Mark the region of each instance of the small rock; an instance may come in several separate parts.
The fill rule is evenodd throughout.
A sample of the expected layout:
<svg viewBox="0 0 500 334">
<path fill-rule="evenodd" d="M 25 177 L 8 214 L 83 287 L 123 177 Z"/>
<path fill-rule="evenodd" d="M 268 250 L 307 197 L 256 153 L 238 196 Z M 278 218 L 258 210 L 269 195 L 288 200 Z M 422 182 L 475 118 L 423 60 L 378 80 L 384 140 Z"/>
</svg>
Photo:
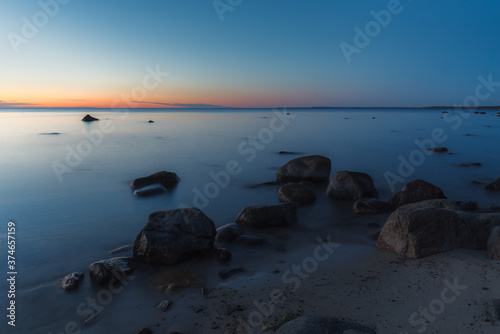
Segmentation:
<svg viewBox="0 0 500 334">
<path fill-rule="evenodd" d="M 303 153 L 297 152 L 281 151 L 277 154 L 282 155 L 294 155 L 301 154 Z"/>
<path fill-rule="evenodd" d="M 146 177 L 142 177 L 134 180 L 130 183 L 130 187 L 135 190 L 142 188 L 155 184 L 162 184 L 165 188 L 169 189 L 176 185 L 179 181 L 178 176 L 172 172 L 162 171 L 157 173 L 156 173 Z"/>
<path fill-rule="evenodd" d="M 500 261 L 500 226 L 496 226 L 493 230 L 490 235 L 487 246 L 489 258 L 493 260 Z"/>
<path fill-rule="evenodd" d="M 216 257 L 219 262 L 227 262 L 231 259 L 232 255 L 232 254 L 228 249 L 222 248 L 217 248 L 213 250 Z"/>
<path fill-rule="evenodd" d="M 443 147 L 437 147 L 433 148 L 428 148 L 427 150 L 434 152 L 442 153 L 444 152 L 448 152 L 449 150 L 447 148 Z"/>
<path fill-rule="evenodd" d="M 241 273 L 246 271 L 243 268 L 239 267 L 237 268 L 235 268 L 222 271 L 218 274 L 221 279 L 227 279 L 236 274 Z"/>
<path fill-rule="evenodd" d="M 250 235 L 242 235 L 236 239 L 236 243 L 247 246 L 255 246 L 262 245 L 266 243 L 266 240 L 263 238 L 258 236 Z"/>
<path fill-rule="evenodd" d="M 373 198 L 361 198 L 356 201 L 353 205 L 353 211 L 357 214 L 374 214 L 387 213 L 392 211 L 393 207 L 389 203 Z"/>
<path fill-rule="evenodd" d="M 480 167 L 483 165 L 481 163 L 475 162 L 476 163 L 472 163 L 469 165 L 476 167 Z"/>
<path fill-rule="evenodd" d="M 167 311 L 169 307 L 174 303 L 168 300 L 163 300 L 156 308 L 162 312 L 163 312 Z"/>
<path fill-rule="evenodd" d="M 477 180 L 473 180 L 469 183 L 474 184 L 485 184 L 482 182 Z"/>
<path fill-rule="evenodd" d="M 327 190 L 327 195 L 331 198 L 345 200 L 357 200 L 360 198 L 377 198 L 378 194 L 371 176 L 365 173 L 346 171 L 340 171 L 334 175 L 329 184 Z"/>
<path fill-rule="evenodd" d="M 104 284 L 108 283 L 112 278 L 119 279 L 131 273 L 132 271 L 130 259 L 123 257 L 118 257 L 114 258 L 108 259 L 92 263 L 89 268 L 90 277 L 99 283 Z"/>
<path fill-rule="evenodd" d="M 216 240 L 221 241 L 233 241 L 235 240 L 244 233 L 244 231 L 242 227 L 237 224 L 233 223 L 229 224 L 227 224 L 222 226 L 217 229 L 216 237 Z"/>
<path fill-rule="evenodd" d="M 153 184 L 136 190 L 134 192 L 134 196 L 138 197 L 142 197 L 151 196 L 159 194 L 166 192 L 166 190 L 164 186 L 158 183 L 157 184 Z"/>
<path fill-rule="evenodd" d="M 316 200 L 316 196 L 313 190 L 309 187 L 302 185 L 298 183 L 293 183 L 288 183 L 280 187 L 279 192 L 279 202 L 295 202 L 299 204 L 310 204 Z"/>
<path fill-rule="evenodd" d="M 148 123 L 156 123 L 152 120 L 149 120 Z"/>
<path fill-rule="evenodd" d="M 298 208 L 298 204 L 290 202 L 288 203 L 283 203 L 276 205 L 270 205 L 247 207 L 237 216 L 236 223 L 253 228 L 280 227 L 286 227 L 291 225 L 296 222 Z"/>
<path fill-rule="evenodd" d="M 97 121 L 100 119 L 90 116 L 92 115 L 87 114 L 82 120 L 82 121 L 87 122 Z"/>
<path fill-rule="evenodd" d="M 84 274 L 81 272 L 75 272 L 65 276 L 62 280 L 62 288 L 66 290 L 70 290 L 75 289 L 78 287 L 79 283 L 83 278 Z"/>
</svg>

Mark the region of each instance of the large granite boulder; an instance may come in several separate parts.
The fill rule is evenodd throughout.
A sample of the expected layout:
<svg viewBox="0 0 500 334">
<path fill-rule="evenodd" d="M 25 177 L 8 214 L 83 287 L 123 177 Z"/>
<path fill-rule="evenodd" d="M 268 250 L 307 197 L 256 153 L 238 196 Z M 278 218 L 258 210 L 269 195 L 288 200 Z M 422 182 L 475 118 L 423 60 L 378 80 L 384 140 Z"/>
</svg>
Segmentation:
<svg viewBox="0 0 500 334">
<path fill-rule="evenodd" d="M 373 198 L 359 198 L 353 205 L 353 211 L 357 214 L 378 214 L 392 212 L 393 208 L 389 203 Z"/>
<path fill-rule="evenodd" d="M 300 183 L 295 183 L 291 182 L 284 185 L 280 187 L 279 192 L 279 202 L 295 202 L 299 204 L 310 204 L 316 200 L 316 194 L 312 188 Z"/>
<path fill-rule="evenodd" d="M 489 237 L 487 246 L 488 250 L 488 254 L 490 259 L 500 261 L 500 226 L 496 226 L 493 230 Z"/>
<path fill-rule="evenodd" d="M 365 173 L 346 171 L 340 171 L 334 175 L 329 184 L 327 190 L 328 196 L 334 199 L 351 200 L 356 200 L 362 198 L 377 198 L 378 194 L 371 176 Z"/>
<path fill-rule="evenodd" d="M 201 211 L 197 208 L 187 208 L 164 211 L 160 211 L 152 213 L 148 216 L 146 224 L 142 230 L 137 236 L 133 245 L 133 252 L 134 256 L 142 259 L 147 262 L 171 265 L 178 263 L 198 255 L 205 254 L 212 250 L 216 233 L 214 222 Z"/>
<path fill-rule="evenodd" d="M 310 181 L 311 182 L 327 182 L 331 171 L 331 160 L 325 157 L 318 155 L 312 155 L 294 159 L 279 168 L 276 174 L 276 181 L 281 183 L 288 182 Z"/>
<path fill-rule="evenodd" d="M 277 330 L 274 334 L 350 334 L 376 334 L 375 329 L 362 325 L 334 318 L 314 316 L 310 317 L 302 316 L 286 323 Z"/>
<path fill-rule="evenodd" d="M 420 258 L 434 254 L 453 250 L 458 248 L 477 249 L 486 249 L 488 238 L 494 226 L 500 225 L 500 214 L 473 214 L 457 211 L 458 205 L 452 201 L 444 200 L 430 200 L 402 206 L 391 214 L 378 237 L 377 247 L 402 255 L 408 258 Z"/>
<path fill-rule="evenodd" d="M 393 195 L 389 202 L 394 207 L 398 207 L 407 204 L 433 199 L 447 199 L 443 192 L 440 188 L 428 182 L 418 179 L 408 182 L 402 189 L 402 190 Z"/>
<path fill-rule="evenodd" d="M 112 279 L 120 280 L 124 277 L 132 272 L 133 270 L 130 259 L 125 257 L 116 257 L 95 262 L 90 265 L 89 268 L 90 277 L 95 281 L 101 284 L 106 284 Z"/>
<path fill-rule="evenodd" d="M 136 190 L 147 187 L 155 184 L 159 184 L 168 189 L 176 185 L 179 181 L 178 176 L 172 172 L 163 171 L 155 173 L 149 176 L 139 178 L 134 180 L 130 183 L 130 187 L 134 190 Z"/>
<path fill-rule="evenodd" d="M 237 216 L 236 221 L 238 224 L 252 228 L 282 227 L 286 227 L 291 225 L 296 222 L 297 217 L 298 205 L 297 203 L 290 202 L 288 203 L 283 203 L 276 205 L 255 206 L 247 207 Z"/>
</svg>

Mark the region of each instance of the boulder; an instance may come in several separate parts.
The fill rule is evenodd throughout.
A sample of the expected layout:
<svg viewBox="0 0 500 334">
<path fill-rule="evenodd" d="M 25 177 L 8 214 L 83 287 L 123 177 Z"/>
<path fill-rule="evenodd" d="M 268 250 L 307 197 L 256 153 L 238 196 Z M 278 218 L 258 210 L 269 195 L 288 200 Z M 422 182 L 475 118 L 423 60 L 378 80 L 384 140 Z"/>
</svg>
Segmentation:
<svg viewBox="0 0 500 334">
<path fill-rule="evenodd" d="M 177 209 L 165 211 L 159 211 L 152 213 L 148 216 L 146 224 L 136 238 L 133 245 L 133 252 L 134 256 L 142 259 L 147 262 L 171 265 L 178 263 L 198 255 L 204 254 L 213 249 L 213 246 L 216 233 L 214 222 L 201 211 L 197 208 L 187 208 L 185 209 Z"/>
<path fill-rule="evenodd" d="M 159 194 L 166 192 L 166 190 L 164 186 L 158 183 L 157 184 L 153 184 L 148 186 L 137 189 L 134 192 L 134 196 L 138 197 L 142 197 L 151 196 Z"/>
<path fill-rule="evenodd" d="M 392 213 L 383 227 L 377 243 L 377 247 L 402 255 L 408 258 L 420 258 L 434 254 L 453 250 L 458 248 L 477 249 L 486 249 L 488 237 L 493 227 L 500 224 L 500 214 L 471 214 L 459 211 L 459 207 L 456 203 L 446 200 L 430 200 L 402 206 Z"/>
<path fill-rule="evenodd" d="M 87 114 L 82 120 L 82 121 L 87 122 L 97 121 L 100 119 L 90 116 L 92 115 Z"/>
<path fill-rule="evenodd" d="M 495 260 L 500 261 L 500 226 L 498 226 L 494 228 L 489 237 L 487 246 L 489 258 L 493 260 Z"/>
<path fill-rule="evenodd" d="M 486 190 L 499 191 L 500 191 L 500 182 L 498 181 L 494 181 L 496 182 L 493 182 L 489 184 L 485 187 Z"/>
<path fill-rule="evenodd" d="M 327 193 L 330 198 L 346 200 L 356 200 L 362 198 L 377 198 L 378 194 L 373 182 L 371 176 L 365 173 L 345 171 L 340 171 L 334 175 L 329 184 L 327 189 Z"/>
<path fill-rule="evenodd" d="M 252 228 L 281 227 L 286 227 L 291 225 L 296 222 L 297 217 L 298 205 L 297 203 L 290 202 L 288 203 L 283 203 L 276 205 L 270 205 L 246 207 L 236 218 L 236 223 Z"/>
<path fill-rule="evenodd" d="M 432 184 L 422 180 L 417 179 L 409 182 L 403 187 L 401 191 L 395 193 L 389 201 L 392 206 L 396 208 L 403 205 L 433 199 L 447 199 L 443 192 L 440 188 Z"/>
<path fill-rule="evenodd" d="M 314 316 L 310 317 L 302 316 L 286 323 L 275 332 L 277 334 L 317 334 L 321 333 L 328 334 L 376 334 L 375 329 L 362 325 L 334 318 Z"/>
<path fill-rule="evenodd" d="M 479 206 L 477 202 L 475 201 L 457 201 L 456 204 L 459 205 L 460 210 L 465 211 L 477 211 L 479 208 Z"/>
<path fill-rule="evenodd" d="M 178 176 L 172 172 L 163 171 L 156 173 L 146 177 L 142 177 L 134 180 L 130 183 L 130 187 L 135 190 L 149 186 L 155 184 L 159 184 L 168 189 L 176 185 L 179 181 Z"/>
<path fill-rule="evenodd" d="M 356 201 L 353 205 L 353 211 L 357 214 L 378 214 L 391 212 L 393 210 L 392 206 L 388 203 L 374 198 L 361 198 Z"/>
<path fill-rule="evenodd" d="M 90 265 L 89 268 L 90 277 L 97 282 L 101 284 L 105 284 L 109 282 L 112 278 L 120 280 L 124 277 L 129 274 L 133 271 L 131 264 L 130 259 L 125 257 L 115 257 L 117 258 L 112 258 L 95 262 Z"/>
<path fill-rule="evenodd" d="M 276 181 L 281 183 L 288 182 L 310 181 L 313 182 L 327 182 L 331 171 L 331 160 L 325 157 L 318 155 L 312 155 L 298 158 L 291 160 L 280 168 L 278 170 L 276 174 Z"/>
<path fill-rule="evenodd" d="M 316 198 L 315 192 L 311 188 L 298 183 L 292 183 L 288 183 L 280 187 L 279 192 L 279 202 L 295 202 L 299 204 L 308 204 L 314 202 Z"/>
<path fill-rule="evenodd" d="M 216 234 L 216 240 L 221 241 L 233 241 L 235 240 L 244 233 L 244 231 L 242 227 L 237 224 L 233 223 L 229 224 L 227 224 L 222 226 L 217 229 Z"/>
<path fill-rule="evenodd" d="M 232 254 L 228 249 L 222 248 L 217 248 L 213 250 L 216 257 L 219 262 L 227 262 L 231 259 L 232 255 Z"/>
<path fill-rule="evenodd" d="M 81 279 L 83 279 L 84 274 L 81 272 L 75 272 L 66 276 L 62 279 L 62 283 L 61 285 L 63 289 L 68 290 L 76 289 L 78 286 Z"/>
</svg>

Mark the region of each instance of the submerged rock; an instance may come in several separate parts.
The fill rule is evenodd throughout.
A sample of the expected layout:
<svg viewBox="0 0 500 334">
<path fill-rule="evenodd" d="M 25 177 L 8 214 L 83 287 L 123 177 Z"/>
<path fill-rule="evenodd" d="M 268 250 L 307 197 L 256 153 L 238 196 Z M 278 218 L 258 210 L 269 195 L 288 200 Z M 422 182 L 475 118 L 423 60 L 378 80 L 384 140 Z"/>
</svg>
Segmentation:
<svg viewBox="0 0 500 334">
<path fill-rule="evenodd" d="M 291 182 L 284 185 L 280 187 L 279 192 L 279 202 L 295 202 L 299 204 L 308 204 L 314 202 L 316 198 L 315 192 L 309 187 L 299 183 L 295 183 Z"/>
<path fill-rule="evenodd" d="M 164 186 L 158 183 L 137 189 L 134 192 L 134 196 L 139 197 L 144 197 L 151 196 L 159 194 L 166 192 L 166 190 Z"/>
<path fill-rule="evenodd" d="M 286 227 L 295 223 L 297 218 L 298 204 L 290 202 L 288 203 L 283 203 L 276 205 L 254 206 L 245 208 L 236 218 L 236 223 L 253 228 L 280 227 Z"/>
<path fill-rule="evenodd" d="M 427 150 L 434 152 L 442 153 L 450 151 L 447 148 L 443 147 L 436 147 L 434 148 L 428 148 Z"/>
<path fill-rule="evenodd" d="M 394 211 L 388 219 L 382 230 L 377 243 L 377 247 L 402 255 L 408 258 L 419 258 L 460 248 L 475 249 L 486 249 L 488 238 L 493 227 L 500 224 L 500 215 L 490 214 L 470 214 L 458 211 L 458 205 L 451 201 L 444 200 L 438 201 L 433 200 L 415 203 L 403 206 Z"/>
<path fill-rule="evenodd" d="M 149 120 L 148 123 L 156 123 L 152 120 Z"/>
<path fill-rule="evenodd" d="M 78 286 L 80 281 L 83 279 L 84 275 L 82 272 L 75 272 L 66 276 L 62 279 L 62 283 L 61 285 L 63 289 L 68 290 L 76 289 Z"/>
<path fill-rule="evenodd" d="M 392 212 L 393 208 L 389 203 L 373 198 L 361 198 L 356 201 L 353 205 L 353 211 L 357 214 L 378 214 Z"/>
<path fill-rule="evenodd" d="M 496 226 L 491 233 L 490 237 L 488 239 L 487 250 L 488 248 L 488 254 L 490 259 L 500 261 L 500 226 Z"/>
<path fill-rule="evenodd" d="M 229 224 L 227 224 L 222 226 L 217 229 L 216 234 L 216 240 L 221 241 L 233 241 L 235 240 L 244 233 L 244 231 L 242 227 L 237 224 L 233 223 Z"/>
<path fill-rule="evenodd" d="M 377 198 L 378 194 L 371 176 L 365 173 L 346 171 L 340 171 L 334 175 L 329 184 L 327 190 L 327 194 L 330 198 L 346 200 L 357 200 L 361 198 Z"/>
<path fill-rule="evenodd" d="M 89 114 L 87 114 L 82 120 L 82 121 L 87 122 L 98 121 L 99 119 L 94 117 Z"/>
<path fill-rule="evenodd" d="M 148 216 L 146 224 L 142 230 L 137 236 L 133 245 L 133 253 L 135 257 L 139 257 L 147 262 L 171 265 L 205 253 L 213 248 L 214 241 L 216 233 L 214 222 L 201 211 L 197 208 L 188 208 L 184 209 L 177 209 L 165 211 L 159 211 L 152 213 Z"/>
<path fill-rule="evenodd" d="M 443 192 L 440 188 L 428 182 L 419 179 L 415 179 L 407 183 L 402 189 L 402 190 L 393 195 L 391 199 L 388 202 L 394 207 L 398 207 L 407 204 L 433 199 L 447 199 Z"/>
<path fill-rule="evenodd" d="M 331 171 L 331 160 L 325 157 L 318 155 L 312 155 L 294 159 L 279 168 L 276 174 L 276 181 L 281 183 L 286 182 L 297 182 L 301 181 L 322 182 L 327 182 Z"/>
<path fill-rule="evenodd" d="M 286 323 L 275 332 L 277 334 L 317 334 L 321 333 L 328 334 L 376 334 L 375 329 L 362 325 L 334 318 L 314 316 L 310 317 L 302 316 Z"/>
<path fill-rule="evenodd" d="M 179 181 L 178 176 L 172 172 L 163 171 L 156 173 L 146 177 L 142 177 L 134 180 L 130 183 L 130 187 L 135 190 L 156 184 L 160 184 L 167 189 L 171 188 L 176 185 Z"/>
<path fill-rule="evenodd" d="M 112 278 L 120 280 L 121 279 L 133 271 L 131 264 L 130 259 L 125 257 L 118 257 L 114 258 L 103 260 L 92 263 L 89 267 L 89 272 L 91 278 L 99 283 L 104 284 L 108 283 Z"/>
</svg>

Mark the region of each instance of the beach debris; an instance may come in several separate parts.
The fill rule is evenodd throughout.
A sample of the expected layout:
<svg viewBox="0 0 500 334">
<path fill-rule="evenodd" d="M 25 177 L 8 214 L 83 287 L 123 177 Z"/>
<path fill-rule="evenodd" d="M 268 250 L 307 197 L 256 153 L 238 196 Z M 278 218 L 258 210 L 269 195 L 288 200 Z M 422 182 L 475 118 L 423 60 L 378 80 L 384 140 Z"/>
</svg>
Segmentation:
<svg viewBox="0 0 500 334">
<path fill-rule="evenodd" d="M 488 253 L 490 259 L 500 261 L 500 226 L 496 226 L 493 230 L 489 236 L 487 245 Z"/>
<path fill-rule="evenodd" d="M 403 205 L 433 199 L 447 199 L 442 190 L 438 187 L 428 182 L 419 179 L 415 179 L 407 183 L 402 189 L 402 190 L 394 194 L 388 202 L 394 207 L 396 208 Z"/>
<path fill-rule="evenodd" d="M 375 198 L 359 198 L 353 205 L 353 211 L 357 214 L 376 214 L 387 213 L 393 211 L 393 207 L 387 202 L 379 200 Z"/>
<path fill-rule="evenodd" d="M 334 175 L 329 184 L 327 190 L 327 195 L 331 198 L 345 200 L 357 200 L 361 198 L 378 198 L 378 194 L 371 176 L 365 173 L 346 171 L 340 171 Z"/>
<path fill-rule="evenodd" d="M 229 269 L 219 272 L 219 274 L 218 274 L 221 279 L 227 279 L 236 274 L 245 272 L 245 270 L 243 268 L 240 267 L 236 268 Z"/>
<path fill-rule="evenodd" d="M 219 262 L 228 262 L 232 258 L 232 254 L 228 249 L 224 248 L 215 248 L 214 251 L 214 253 L 216 257 Z"/>
<path fill-rule="evenodd" d="M 316 195 L 313 189 L 309 186 L 305 185 L 301 183 L 296 183 L 292 182 L 284 185 L 280 187 L 279 192 L 279 202 L 295 202 L 299 204 L 309 204 L 316 201 Z"/>
<path fill-rule="evenodd" d="M 242 227 L 235 223 L 230 223 L 217 228 L 216 235 L 215 239 L 219 241 L 233 241 L 235 240 L 244 233 L 244 231 Z"/>
<path fill-rule="evenodd" d="M 236 218 L 236 223 L 252 228 L 282 227 L 286 227 L 291 225 L 296 222 L 298 208 L 298 204 L 293 202 L 283 203 L 276 205 L 268 205 L 245 207 Z"/>
<path fill-rule="evenodd" d="M 214 222 L 209 218 L 198 208 L 187 208 L 164 211 L 158 211 L 150 214 L 144 227 L 135 239 L 133 246 L 133 252 L 134 256 L 150 263 L 173 265 L 196 256 L 204 254 L 208 251 L 212 250 L 216 233 Z"/>
<path fill-rule="evenodd" d="M 179 181 L 179 177 L 173 172 L 162 171 L 151 175 L 133 180 L 130 184 L 130 187 L 135 190 L 148 186 L 156 184 L 160 184 L 167 189 L 174 187 Z"/>
<path fill-rule="evenodd" d="M 94 117 L 89 114 L 87 114 L 87 115 L 83 117 L 82 121 L 87 122 L 98 121 L 99 119 Z"/>
<path fill-rule="evenodd" d="M 169 300 L 163 300 L 162 303 L 161 301 L 157 307 L 157 309 L 161 311 L 162 312 L 166 312 L 171 305 L 173 304 L 173 302 Z"/>
<path fill-rule="evenodd" d="M 123 257 L 117 257 L 113 258 L 102 260 L 92 263 L 89 268 L 90 277 L 97 282 L 101 284 L 105 284 L 109 282 L 112 278 L 116 279 L 120 279 L 120 277 L 124 277 L 132 272 L 131 262 L 129 258 Z"/>
<path fill-rule="evenodd" d="M 346 321 L 331 317 L 307 316 L 301 316 L 293 320 L 287 322 L 274 333 L 279 334 L 304 334 L 327 333 L 372 334 L 376 334 L 376 330 L 366 326 Z"/>
<path fill-rule="evenodd" d="M 281 183 L 288 182 L 310 181 L 311 182 L 328 182 L 331 170 L 331 160 L 325 157 L 318 155 L 312 155 L 294 159 L 279 168 L 276 174 L 276 181 Z"/>
<path fill-rule="evenodd" d="M 392 213 L 383 227 L 377 243 L 378 248 L 384 249 L 409 258 L 420 258 L 439 253 L 450 251 L 458 248 L 486 250 L 491 230 L 495 226 L 500 226 L 500 215 L 496 214 L 470 213 L 460 212 L 460 208 L 455 202 L 448 200 L 429 200 L 402 206 Z"/>
<path fill-rule="evenodd" d="M 262 245 L 266 243 L 265 239 L 261 237 L 253 235 L 249 235 L 243 234 L 245 235 L 242 235 L 236 239 L 236 243 L 246 246 L 257 246 Z"/>
<path fill-rule="evenodd" d="M 62 282 L 61 287 L 66 290 L 72 290 L 77 288 L 79 284 L 79 282 L 83 279 L 84 275 L 82 272 L 74 272 L 70 274 L 65 276 L 62 280 Z"/>
<path fill-rule="evenodd" d="M 166 191 L 165 187 L 161 184 L 157 183 L 150 185 L 134 190 L 134 196 L 139 197 L 143 197 L 157 195 L 166 192 Z"/>
</svg>

